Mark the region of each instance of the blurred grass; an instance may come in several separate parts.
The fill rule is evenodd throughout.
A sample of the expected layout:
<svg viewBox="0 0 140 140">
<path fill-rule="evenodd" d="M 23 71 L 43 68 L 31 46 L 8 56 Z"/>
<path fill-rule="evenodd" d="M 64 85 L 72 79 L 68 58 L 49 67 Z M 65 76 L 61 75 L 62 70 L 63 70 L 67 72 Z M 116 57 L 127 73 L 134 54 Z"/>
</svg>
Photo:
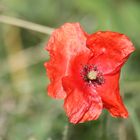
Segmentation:
<svg viewBox="0 0 140 140">
<path fill-rule="evenodd" d="M 85 30 L 90 33 L 100 30 L 109 30 L 121 32 L 128 35 L 132 40 L 136 48 L 135 52 L 131 57 L 123 69 L 121 79 L 121 90 L 124 95 L 124 100 L 130 113 L 129 120 L 111 118 L 105 110 L 99 120 L 77 125 L 69 124 L 62 108 L 63 102 L 52 99 L 46 95 L 46 86 L 49 82 L 46 76 L 46 73 L 43 65 L 44 61 L 47 61 L 49 57 L 47 53 L 43 50 L 49 36 L 33 31 L 7 25 L 0 23 L 0 62 L 1 66 L 0 81 L 0 140 L 68 140 L 91 140 L 95 139 L 100 140 L 140 140 L 140 95 L 140 38 L 139 40 L 140 33 L 140 29 L 139 25 L 140 21 L 140 0 L 75 0 L 67 1 L 65 0 L 42 0 L 38 1 L 30 0 L 0 0 L 0 13 L 4 15 L 12 16 L 55 28 L 66 22 L 72 22 L 79 21 Z"/>
</svg>

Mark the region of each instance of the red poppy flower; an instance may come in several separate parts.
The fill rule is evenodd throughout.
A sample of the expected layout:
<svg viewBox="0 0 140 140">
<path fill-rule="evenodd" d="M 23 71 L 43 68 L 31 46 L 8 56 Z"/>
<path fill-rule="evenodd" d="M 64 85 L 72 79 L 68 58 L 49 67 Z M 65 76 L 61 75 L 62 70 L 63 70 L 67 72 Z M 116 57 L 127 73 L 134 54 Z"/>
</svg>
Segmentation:
<svg viewBox="0 0 140 140">
<path fill-rule="evenodd" d="M 47 74 L 50 80 L 50 84 L 48 87 L 48 94 L 54 98 L 60 98 L 64 99 L 64 108 L 69 119 L 73 123 L 79 123 L 92 120 L 96 120 L 100 115 L 103 108 L 108 110 L 113 117 L 119 117 L 128 118 L 128 113 L 122 101 L 119 91 L 119 80 L 121 67 L 125 63 L 129 56 L 134 50 L 133 44 L 131 42 L 125 35 L 116 32 L 106 31 L 100 31 L 93 34 L 89 35 L 83 31 L 78 23 L 66 23 L 61 27 L 55 30 L 49 40 L 46 49 L 50 55 L 50 61 L 45 63 Z"/>
</svg>

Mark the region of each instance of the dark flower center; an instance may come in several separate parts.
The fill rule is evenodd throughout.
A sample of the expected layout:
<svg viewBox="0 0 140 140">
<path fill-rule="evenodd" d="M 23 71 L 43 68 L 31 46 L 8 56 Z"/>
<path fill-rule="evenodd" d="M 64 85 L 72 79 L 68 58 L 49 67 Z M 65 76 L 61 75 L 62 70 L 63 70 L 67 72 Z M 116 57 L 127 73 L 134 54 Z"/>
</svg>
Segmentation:
<svg viewBox="0 0 140 140">
<path fill-rule="evenodd" d="M 81 75 L 84 81 L 90 85 L 92 84 L 96 86 L 97 85 L 102 85 L 104 82 L 105 81 L 103 75 L 97 68 L 97 66 L 91 65 L 87 65 L 83 66 L 81 71 Z"/>
</svg>

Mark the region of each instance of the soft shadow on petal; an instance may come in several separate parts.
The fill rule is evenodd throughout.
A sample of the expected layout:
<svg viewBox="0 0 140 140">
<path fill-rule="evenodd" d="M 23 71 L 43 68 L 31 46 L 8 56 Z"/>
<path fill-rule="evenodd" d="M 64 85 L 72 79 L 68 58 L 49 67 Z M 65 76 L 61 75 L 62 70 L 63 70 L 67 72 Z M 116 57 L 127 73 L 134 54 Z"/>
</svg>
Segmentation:
<svg viewBox="0 0 140 140">
<path fill-rule="evenodd" d="M 132 42 L 129 39 L 129 38 L 122 34 L 116 32 L 106 31 L 100 31 L 91 35 L 87 38 L 87 42 L 86 43 L 88 47 L 89 48 L 91 49 L 94 55 L 92 62 L 97 64 L 100 70 L 101 68 L 104 74 L 109 74 L 114 73 L 119 70 L 120 70 L 121 66 L 125 63 L 129 56 L 135 49 L 133 46 Z"/>
<path fill-rule="evenodd" d="M 62 77 L 68 75 L 70 66 L 70 62 L 73 57 L 77 55 L 77 53 L 82 52 L 88 52 L 89 50 L 86 46 L 86 38 L 85 34 L 78 23 L 67 23 L 62 26 L 54 31 L 50 38 L 46 47 L 46 50 L 49 51 L 50 57 L 50 61 L 45 63 L 46 71 L 47 69 L 47 74 L 50 80 L 50 84 L 48 87 L 48 94 L 53 97 L 56 98 L 65 98 L 66 94 L 63 89 L 62 84 Z"/>
<path fill-rule="evenodd" d="M 87 121 L 95 120 L 98 119 L 98 118 L 100 115 L 102 111 L 103 105 L 101 98 L 96 92 L 97 91 L 95 91 L 91 93 L 93 94 L 88 96 L 91 101 L 90 107 L 89 107 L 88 111 L 87 111 L 79 122 L 81 123 Z"/>
<path fill-rule="evenodd" d="M 66 77 L 64 78 L 63 79 L 63 86 L 65 90 L 68 94 L 64 102 L 64 106 L 65 110 L 70 122 L 75 124 L 77 123 L 81 123 L 86 121 L 95 120 L 99 117 L 102 111 L 102 102 L 100 97 L 96 92 L 95 90 L 88 88 L 90 87 L 85 88 L 85 90 L 81 90 L 77 87 L 75 82 L 73 81 L 71 77 Z"/>
</svg>

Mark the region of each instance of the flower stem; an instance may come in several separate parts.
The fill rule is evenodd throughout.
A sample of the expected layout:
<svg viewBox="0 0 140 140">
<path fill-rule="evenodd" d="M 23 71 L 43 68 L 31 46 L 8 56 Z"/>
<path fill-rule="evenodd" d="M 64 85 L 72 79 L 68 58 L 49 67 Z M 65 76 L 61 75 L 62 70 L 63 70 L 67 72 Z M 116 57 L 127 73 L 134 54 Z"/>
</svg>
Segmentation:
<svg viewBox="0 0 140 140">
<path fill-rule="evenodd" d="M 27 29 L 35 31 L 46 34 L 50 35 L 53 31 L 54 29 L 53 28 L 41 25 L 27 21 L 12 17 L 1 15 L 0 16 L 0 22 L 3 23 L 12 25 Z"/>
<path fill-rule="evenodd" d="M 102 132 L 101 139 L 105 140 L 109 139 L 107 137 L 108 132 L 107 131 L 107 127 L 108 115 L 106 111 L 104 114 L 104 116 L 102 122 Z"/>
<path fill-rule="evenodd" d="M 64 129 L 63 134 L 62 140 L 68 140 L 68 133 L 69 125 L 66 125 Z"/>
</svg>

